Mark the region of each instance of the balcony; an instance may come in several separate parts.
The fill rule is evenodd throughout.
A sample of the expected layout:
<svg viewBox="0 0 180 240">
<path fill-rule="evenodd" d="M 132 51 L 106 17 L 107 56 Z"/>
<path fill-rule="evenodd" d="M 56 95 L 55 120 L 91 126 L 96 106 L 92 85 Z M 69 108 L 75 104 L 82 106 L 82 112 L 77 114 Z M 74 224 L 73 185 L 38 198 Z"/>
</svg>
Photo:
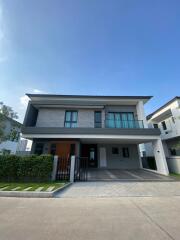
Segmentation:
<svg viewBox="0 0 180 240">
<path fill-rule="evenodd" d="M 106 127 L 104 128 L 111 128 L 130 129 L 128 128 L 132 129 L 136 129 L 140 128 L 140 129 L 144 128 L 144 125 L 142 120 L 125 120 L 127 121 L 118 120 L 106 119 L 105 122 L 104 126 Z"/>
</svg>

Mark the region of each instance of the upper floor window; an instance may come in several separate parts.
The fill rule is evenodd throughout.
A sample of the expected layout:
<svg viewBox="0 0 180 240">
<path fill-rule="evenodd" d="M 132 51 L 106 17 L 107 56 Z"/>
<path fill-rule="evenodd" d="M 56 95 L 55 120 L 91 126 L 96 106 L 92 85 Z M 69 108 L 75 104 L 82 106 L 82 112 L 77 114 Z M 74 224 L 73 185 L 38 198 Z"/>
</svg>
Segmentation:
<svg viewBox="0 0 180 240">
<path fill-rule="evenodd" d="M 158 124 L 153 124 L 154 128 L 158 128 Z"/>
<path fill-rule="evenodd" d="M 167 127 L 165 121 L 161 122 L 163 130 L 167 130 Z"/>
<path fill-rule="evenodd" d="M 108 127 L 113 128 L 136 128 L 137 126 L 136 127 L 136 122 L 134 120 L 134 113 L 132 112 L 109 112 L 108 115 Z"/>
<path fill-rule="evenodd" d="M 102 122 L 101 111 L 95 111 L 94 116 L 94 127 L 97 128 L 101 128 Z"/>
<path fill-rule="evenodd" d="M 77 111 L 66 111 L 65 114 L 65 121 L 64 126 L 67 128 L 76 128 L 77 126 Z"/>
</svg>

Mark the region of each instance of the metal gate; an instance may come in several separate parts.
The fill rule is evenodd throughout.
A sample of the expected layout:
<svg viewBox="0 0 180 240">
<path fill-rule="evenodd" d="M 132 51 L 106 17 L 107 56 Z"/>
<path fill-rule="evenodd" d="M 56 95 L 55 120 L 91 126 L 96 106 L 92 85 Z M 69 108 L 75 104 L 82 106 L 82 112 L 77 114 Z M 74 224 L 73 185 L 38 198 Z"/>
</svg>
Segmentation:
<svg viewBox="0 0 180 240">
<path fill-rule="evenodd" d="M 74 178 L 74 181 L 87 181 L 88 179 L 88 157 L 76 157 L 75 160 Z"/>
<path fill-rule="evenodd" d="M 59 157 L 58 160 L 57 168 L 56 179 L 57 180 L 69 181 L 70 179 L 70 172 L 71 164 L 70 157 Z"/>
</svg>

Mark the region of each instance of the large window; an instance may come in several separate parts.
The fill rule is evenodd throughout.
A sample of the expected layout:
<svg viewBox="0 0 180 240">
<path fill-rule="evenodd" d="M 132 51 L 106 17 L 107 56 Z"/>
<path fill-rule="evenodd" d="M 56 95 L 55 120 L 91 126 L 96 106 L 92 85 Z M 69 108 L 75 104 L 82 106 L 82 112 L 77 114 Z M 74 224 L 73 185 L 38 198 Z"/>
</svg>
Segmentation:
<svg viewBox="0 0 180 240">
<path fill-rule="evenodd" d="M 113 128 L 135 128 L 139 126 L 136 126 L 136 122 L 134 120 L 134 114 L 130 112 L 126 113 L 127 112 L 109 112 L 108 115 L 108 119 L 107 121 L 108 127 Z"/>
<path fill-rule="evenodd" d="M 97 128 L 101 128 L 102 123 L 101 112 L 102 111 L 95 111 L 94 116 L 94 127 Z"/>
<path fill-rule="evenodd" d="M 76 128 L 77 126 L 77 111 L 66 111 L 65 116 L 65 121 L 64 126 L 67 128 Z"/>
</svg>

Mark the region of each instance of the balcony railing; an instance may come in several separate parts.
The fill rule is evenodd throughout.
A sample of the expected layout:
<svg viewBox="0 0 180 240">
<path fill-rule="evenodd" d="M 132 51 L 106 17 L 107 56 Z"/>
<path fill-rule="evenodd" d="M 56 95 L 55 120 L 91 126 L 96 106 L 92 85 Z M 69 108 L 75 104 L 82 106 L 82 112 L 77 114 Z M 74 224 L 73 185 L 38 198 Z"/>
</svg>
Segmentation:
<svg viewBox="0 0 180 240">
<path fill-rule="evenodd" d="M 127 128 L 125 129 L 130 128 L 144 128 L 144 125 L 142 120 L 125 120 L 127 121 L 118 120 L 106 119 L 105 122 L 105 127 L 108 128 Z"/>
</svg>

